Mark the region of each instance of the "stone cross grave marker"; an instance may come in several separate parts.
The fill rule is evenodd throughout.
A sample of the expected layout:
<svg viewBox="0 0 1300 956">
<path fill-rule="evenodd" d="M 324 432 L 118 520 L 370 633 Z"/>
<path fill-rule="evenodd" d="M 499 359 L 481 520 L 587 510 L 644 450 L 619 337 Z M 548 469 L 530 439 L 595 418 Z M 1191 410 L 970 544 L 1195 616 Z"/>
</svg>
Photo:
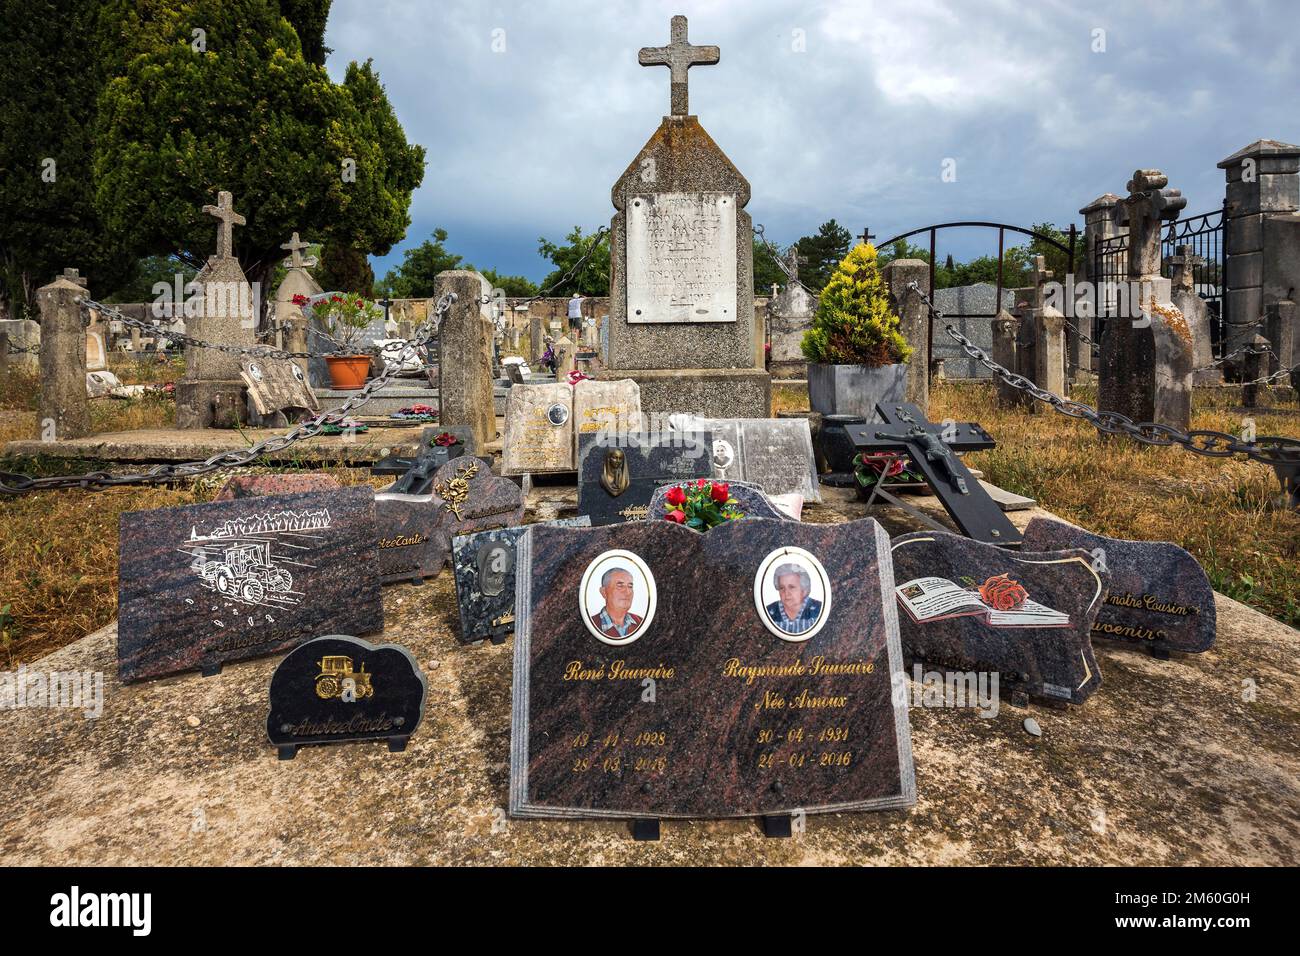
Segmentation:
<svg viewBox="0 0 1300 956">
<path fill-rule="evenodd" d="M 685 116 L 689 114 L 688 91 L 688 72 L 691 67 L 699 65 L 716 65 L 720 60 L 720 49 L 716 46 L 694 46 L 688 42 L 688 22 L 685 16 L 677 15 L 672 17 L 670 25 L 670 45 L 662 47 L 647 47 L 640 50 L 638 56 L 639 63 L 643 66 L 666 66 L 670 68 L 670 107 L 672 116 Z"/>
<path fill-rule="evenodd" d="M 290 241 L 281 245 L 280 248 L 290 252 L 290 257 L 284 264 L 292 269 L 300 269 L 309 268 L 315 264 L 315 260 L 302 257 L 302 252 L 310 248 L 310 244 L 300 239 L 299 233 L 295 230 Z"/>
<path fill-rule="evenodd" d="M 873 519 L 826 525 L 758 519 L 729 522 L 702 534 L 659 520 L 580 530 L 533 526 L 518 544 L 509 813 L 522 817 L 632 819 L 764 816 L 900 808 L 916 801 L 907 705 L 892 692 L 903 676 L 895 605 L 881 598 L 892 591 L 887 535 Z"/>
<path fill-rule="evenodd" d="M 931 423 L 919 408 L 908 403 L 880 404 L 876 410 L 887 424 L 847 425 L 846 430 L 858 451 L 902 451 L 906 453 L 963 534 L 976 540 L 1002 546 L 1019 544 L 1022 536 L 955 453 L 996 447 L 996 441 L 976 423 Z M 878 481 L 867 504 L 881 497 L 938 530 L 948 531 L 927 516 L 882 488 Z"/>
<path fill-rule="evenodd" d="M 1106 591 L 1106 576 L 1094 568 L 1092 555 L 1080 548 L 1040 553 L 1012 552 L 946 532 L 923 531 L 899 536 L 892 541 L 895 587 L 905 661 L 908 665 L 925 664 L 949 671 L 998 676 L 999 692 L 1079 705 L 1101 685 L 1101 676 L 1089 638 Z"/>
</svg>

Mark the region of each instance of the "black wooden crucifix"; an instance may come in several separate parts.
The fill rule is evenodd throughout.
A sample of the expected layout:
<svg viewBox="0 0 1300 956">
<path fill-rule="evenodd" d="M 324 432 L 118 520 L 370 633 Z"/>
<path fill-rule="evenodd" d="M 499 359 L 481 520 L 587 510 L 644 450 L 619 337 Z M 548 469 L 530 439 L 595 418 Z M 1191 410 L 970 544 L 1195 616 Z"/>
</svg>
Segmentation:
<svg viewBox="0 0 1300 956">
<path fill-rule="evenodd" d="M 963 534 L 977 541 L 1004 546 L 1018 546 L 1023 537 L 955 453 L 959 451 L 973 451 L 994 448 L 997 442 L 979 425 L 974 423 L 937 424 L 928 421 L 924 412 L 912 403 L 880 403 L 875 409 L 884 422 L 847 426 L 848 435 L 858 450 L 864 452 L 902 451 L 906 453 Z M 878 481 L 868 500 L 868 505 L 878 496 L 920 518 L 931 526 L 946 530 L 925 515 L 882 488 Z"/>
</svg>

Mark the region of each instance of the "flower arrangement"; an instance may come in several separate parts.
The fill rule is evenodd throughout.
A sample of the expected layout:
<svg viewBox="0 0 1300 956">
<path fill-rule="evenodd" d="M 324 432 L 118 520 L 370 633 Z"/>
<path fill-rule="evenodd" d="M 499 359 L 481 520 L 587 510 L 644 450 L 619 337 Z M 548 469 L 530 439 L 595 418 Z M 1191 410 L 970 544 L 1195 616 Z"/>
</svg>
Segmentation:
<svg viewBox="0 0 1300 956">
<path fill-rule="evenodd" d="M 877 264 L 877 252 L 871 244 L 863 243 L 853 248 L 836 269 L 821 294 L 811 327 L 804 335 L 801 345 L 804 356 L 812 363 L 831 365 L 860 365 L 878 367 L 906 362 L 913 351 L 900 331 L 900 318 L 892 312 L 889 294 Z"/>
<path fill-rule="evenodd" d="M 1014 610 L 1023 606 L 1028 596 L 1026 590 L 1020 583 L 1009 578 L 1008 572 L 988 578 L 978 589 L 981 600 L 998 611 Z"/>
<path fill-rule="evenodd" d="M 908 467 L 909 462 L 904 455 L 892 452 L 869 453 L 863 452 L 854 455 L 853 464 L 855 477 L 860 487 L 867 488 L 896 479 L 898 483 L 915 483 L 924 481 L 924 476 Z"/>
<path fill-rule="evenodd" d="M 381 313 L 378 305 L 358 294 L 332 293 L 324 296 L 310 297 L 299 294 L 294 296 L 292 301 L 296 305 L 310 309 L 312 316 L 319 320 L 327 333 L 345 349 L 352 349 L 362 330 L 371 324 Z"/>
<path fill-rule="evenodd" d="M 586 374 L 579 370 L 575 369 L 568 373 L 568 384 L 574 386 L 579 382 L 585 380 L 594 380 L 593 377 Z"/>
<path fill-rule="evenodd" d="M 665 520 L 684 525 L 698 531 L 706 531 L 727 521 L 743 518 L 744 514 L 735 507 L 739 502 L 730 495 L 729 486 L 726 482 L 712 482 L 706 479 L 699 479 L 695 483 L 676 486 L 668 490 L 665 497 Z"/>
<path fill-rule="evenodd" d="M 429 441 L 430 446 L 445 447 L 450 447 L 455 445 L 461 443 L 461 439 L 452 433 L 446 432 L 442 432 Z"/>
</svg>

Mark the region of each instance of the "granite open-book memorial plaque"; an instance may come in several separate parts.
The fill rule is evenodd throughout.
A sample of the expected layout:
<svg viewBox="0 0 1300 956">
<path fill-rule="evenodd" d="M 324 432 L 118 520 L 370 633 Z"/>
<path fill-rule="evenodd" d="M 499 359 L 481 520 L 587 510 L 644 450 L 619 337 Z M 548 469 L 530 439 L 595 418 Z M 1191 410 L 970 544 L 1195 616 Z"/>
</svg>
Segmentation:
<svg viewBox="0 0 1300 956">
<path fill-rule="evenodd" d="M 1003 691 L 1053 703 L 1080 704 L 1100 687 L 1101 675 L 1089 637 L 1107 589 L 1106 573 L 1097 569 L 1091 555 L 1083 549 L 1017 553 L 951 533 L 925 531 L 894 537 L 892 551 L 903 651 L 908 667 L 919 663 L 953 671 L 997 674 Z"/>
<path fill-rule="evenodd" d="M 195 669 L 214 674 L 223 664 L 284 651 L 328 629 L 366 635 L 383 629 L 373 490 L 367 486 L 335 490 L 256 497 L 122 514 L 120 525 L 120 566 L 118 644 L 119 675 L 125 683 Z"/>
<path fill-rule="evenodd" d="M 899 808 L 916 802 L 907 705 L 890 692 L 902 669 L 893 586 L 888 537 L 873 519 L 823 526 L 767 519 L 732 521 L 701 534 L 666 521 L 646 521 L 584 529 L 534 526 L 519 540 L 509 810 L 517 817 L 610 818 L 737 817 Z"/>
<path fill-rule="evenodd" d="M 390 751 L 401 752 L 422 719 L 427 682 L 418 664 L 409 650 L 397 644 L 372 644 L 348 635 L 326 635 L 297 646 L 276 668 L 269 686 L 268 739 L 277 747 L 280 759 L 292 759 L 301 746 L 372 740 L 386 740 Z"/>
</svg>

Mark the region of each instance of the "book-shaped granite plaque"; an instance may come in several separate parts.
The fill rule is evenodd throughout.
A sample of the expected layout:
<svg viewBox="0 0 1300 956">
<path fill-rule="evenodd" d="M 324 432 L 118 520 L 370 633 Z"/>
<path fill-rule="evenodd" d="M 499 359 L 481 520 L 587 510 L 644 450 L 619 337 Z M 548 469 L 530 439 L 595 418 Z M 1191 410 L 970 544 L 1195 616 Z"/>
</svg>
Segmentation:
<svg viewBox="0 0 1300 956">
<path fill-rule="evenodd" d="M 1206 651 L 1215 643 L 1217 617 L 1213 591 L 1204 570 L 1190 553 L 1171 542 L 1132 541 L 1101 536 L 1060 521 L 1034 517 L 1025 528 L 1023 548 L 1036 550 L 1085 549 L 1093 555 L 1093 563 L 1109 573 L 1109 591 L 1092 627 L 1092 637 L 1144 647 L 1157 654 L 1172 652 L 1194 653 Z"/>
<path fill-rule="evenodd" d="M 1106 590 L 1105 576 L 1095 568 L 1089 552 L 1076 548 L 1042 553 L 1016 553 L 955 534 L 943 532 L 918 532 L 894 538 L 892 548 L 903 650 L 907 665 L 922 664 L 951 671 L 997 674 L 1001 690 L 1052 702 L 1081 703 L 1099 687 L 1102 680 L 1089 637 Z"/>
<path fill-rule="evenodd" d="M 506 635 L 515 631 L 515 585 L 517 565 L 517 542 L 530 526 L 518 526 L 455 536 L 453 540 L 453 566 L 461 626 L 459 640 L 463 643 L 473 643 L 488 638 L 499 644 Z M 548 525 L 566 527 L 590 527 L 588 515 L 547 521 Z"/>
<path fill-rule="evenodd" d="M 895 607 L 888 538 L 873 519 L 828 526 L 755 518 L 728 522 L 702 535 L 668 521 L 642 521 L 583 530 L 534 526 L 520 539 L 514 664 L 510 810 L 514 816 L 628 818 L 762 816 L 907 807 L 916 801 L 906 700 L 895 701 L 891 689 L 902 668 Z"/>
<path fill-rule="evenodd" d="M 360 635 L 383 630 L 383 614 L 379 588 L 373 492 L 368 486 L 329 491 L 254 497 L 189 506 L 126 513 L 121 516 L 118 647 L 119 675 L 125 683 L 195 669 L 214 674 L 225 663 L 281 652 L 327 630 L 344 629 Z"/>
<path fill-rule="evenodd" d="M 266 727 L 271 743 L 278 748 L 280 759 L 293 759 L 299 746 L 367 740 L 387 740 L 390 752 L 402 751 L 422 717 L 427 681 L 409 650 L 396 644 L 374 645 L 347 635 L 329 635 L 311 640 L 294 649 L 276 668 L 269 686 L 270 710 Z"/>
</svg>

